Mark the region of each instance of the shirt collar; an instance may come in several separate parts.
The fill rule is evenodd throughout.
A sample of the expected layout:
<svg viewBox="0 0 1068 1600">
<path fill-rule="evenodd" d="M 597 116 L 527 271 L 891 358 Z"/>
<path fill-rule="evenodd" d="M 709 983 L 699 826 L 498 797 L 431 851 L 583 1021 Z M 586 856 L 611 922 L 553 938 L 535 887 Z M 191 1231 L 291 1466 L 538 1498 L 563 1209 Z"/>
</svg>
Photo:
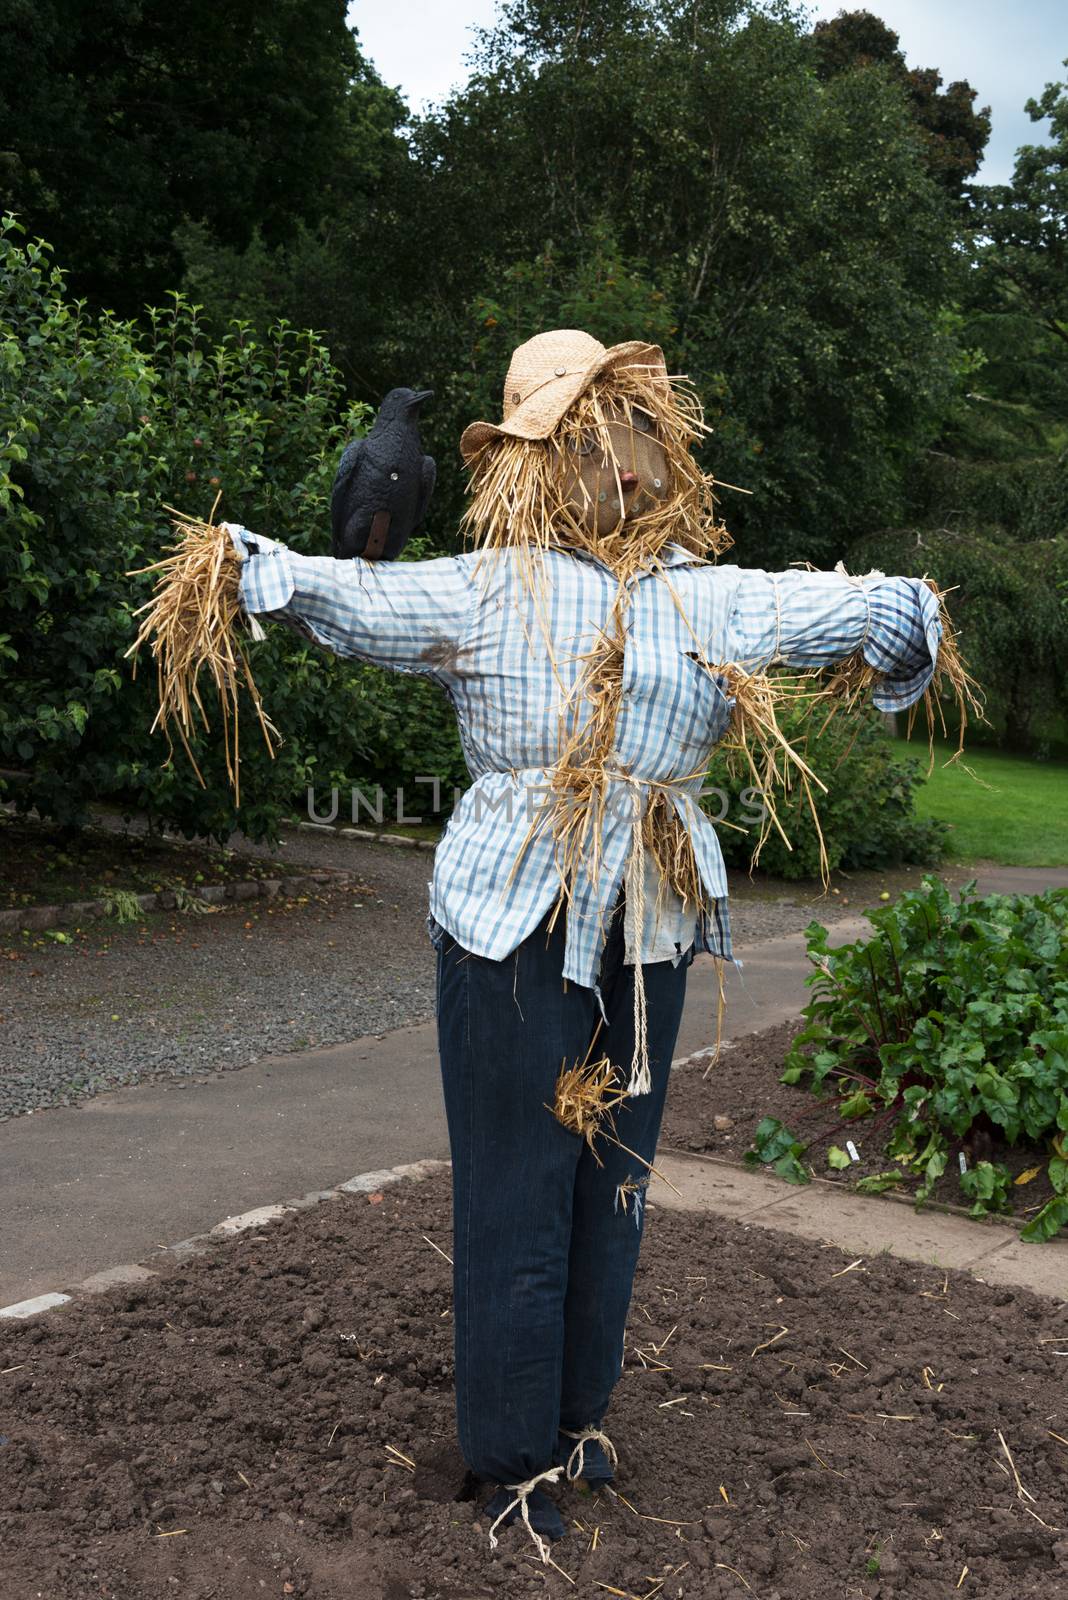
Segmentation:
<svg viewBox="0 0 1068 1600">
<path fill-rule="evenodd" d="M 672 567 L 680 565 L 700 562 L 704 559 L 697 556 L 680 545 L 672 543 L 665 546 L 661 552 L 660 559 L 664 567 Z"/>
<path fill-rule="evenodd" d="M 697 556 L 676 543 L 668 543 L 661 549 L 658 560 L 663 567 L 670 568 L 686 564 L 704 563 L 704 558 Z M 597 556 L 586 550 L 577 549 L 564 552 L 577 559 L 590 562 L 610 570 Z"/>
</svg>

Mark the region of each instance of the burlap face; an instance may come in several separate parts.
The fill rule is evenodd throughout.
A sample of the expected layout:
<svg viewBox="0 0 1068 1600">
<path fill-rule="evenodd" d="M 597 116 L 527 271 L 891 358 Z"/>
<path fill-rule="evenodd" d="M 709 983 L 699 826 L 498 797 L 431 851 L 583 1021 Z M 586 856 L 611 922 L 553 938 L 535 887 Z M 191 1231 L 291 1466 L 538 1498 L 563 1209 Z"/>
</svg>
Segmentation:
<svg viewBox="0 0 1068 1600">
<path fill-rule="evenodd" d="M 607 407 L 604 426 L 587 428 L 576 445 L 559 447 L 559 469 L 563 502 L 590 533 L 602 538 L 620 529 L 620 525 L 635 519 L 669 496 L 672 488 L 667 453 L 653 417 L 636 406 L 617 403 Z"/>
</svg>

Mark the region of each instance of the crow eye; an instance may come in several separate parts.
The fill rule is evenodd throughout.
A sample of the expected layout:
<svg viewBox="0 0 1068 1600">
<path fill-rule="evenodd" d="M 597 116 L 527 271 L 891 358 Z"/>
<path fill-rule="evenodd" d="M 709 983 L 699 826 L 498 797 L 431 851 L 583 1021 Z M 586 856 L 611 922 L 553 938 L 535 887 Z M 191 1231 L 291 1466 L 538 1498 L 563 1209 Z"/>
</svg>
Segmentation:
<svg viewBox="0 0 1068 1600">
<path fill-rule="evenodd" d="M 391 481 L 398 481 L 399 477 L 399 473 L 395 470 L 390 473 L 390 477 Z"/>
</svg>

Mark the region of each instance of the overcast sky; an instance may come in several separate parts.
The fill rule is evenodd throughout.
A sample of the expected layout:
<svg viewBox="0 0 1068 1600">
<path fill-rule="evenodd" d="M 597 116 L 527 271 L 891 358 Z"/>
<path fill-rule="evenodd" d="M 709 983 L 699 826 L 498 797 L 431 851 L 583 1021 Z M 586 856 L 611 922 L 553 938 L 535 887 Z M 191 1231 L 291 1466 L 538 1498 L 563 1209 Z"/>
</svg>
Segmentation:
<svg viewBox="0 0 1068 1600">
<path fill-rule="evenodd" d="M 813 20 L 832 17 L 843 9 L 870 9 L 897 32 L 909 66 L 938 68 L 946 84 L 963 77 L 978 91 L 977 105 L 992 107 L 992 132 L 979 180 L 990 183 L 1008 181 L 1018 145 L 1045 141 L 1049 123 L 1033 124 L 1022 108 L 1028 97 L 1040 95 L 1045 83 L 1068 77 L 1068 0 L 867 0 L 844 8 L 840 1 L 809 0 L 806 8 Z M 444 98 L 467 78 L 464 59 L 472 40 L 472 28 L 491 24 L 497 7 L 492 0 L 352 0 L 348 19 L 358 30 L 363 48 L 387 83 L 399 88 L 415 111 Z"/>
</svg>

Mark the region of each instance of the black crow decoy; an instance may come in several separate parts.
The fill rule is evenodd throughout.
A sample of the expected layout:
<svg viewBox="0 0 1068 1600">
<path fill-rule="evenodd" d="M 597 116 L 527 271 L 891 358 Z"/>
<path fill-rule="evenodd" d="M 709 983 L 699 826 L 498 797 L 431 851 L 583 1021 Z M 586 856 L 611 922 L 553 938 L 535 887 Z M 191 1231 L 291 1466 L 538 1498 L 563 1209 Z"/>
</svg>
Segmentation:
<svg viewBox="0 0 1068 1600">
<path fill-rule="evenodd" d="M 423 454 L 418 425 L 418 409 L 434 392 L 395 388 L 384 397 L 375 424 L 367 436 L 349 444 L 340 460 L 331 495 L 332 548 L 335 558 L 396 559 L 411 536 L 421 528 L 435 484 L 437 468 L 432 457 Z"/>
</svg>

